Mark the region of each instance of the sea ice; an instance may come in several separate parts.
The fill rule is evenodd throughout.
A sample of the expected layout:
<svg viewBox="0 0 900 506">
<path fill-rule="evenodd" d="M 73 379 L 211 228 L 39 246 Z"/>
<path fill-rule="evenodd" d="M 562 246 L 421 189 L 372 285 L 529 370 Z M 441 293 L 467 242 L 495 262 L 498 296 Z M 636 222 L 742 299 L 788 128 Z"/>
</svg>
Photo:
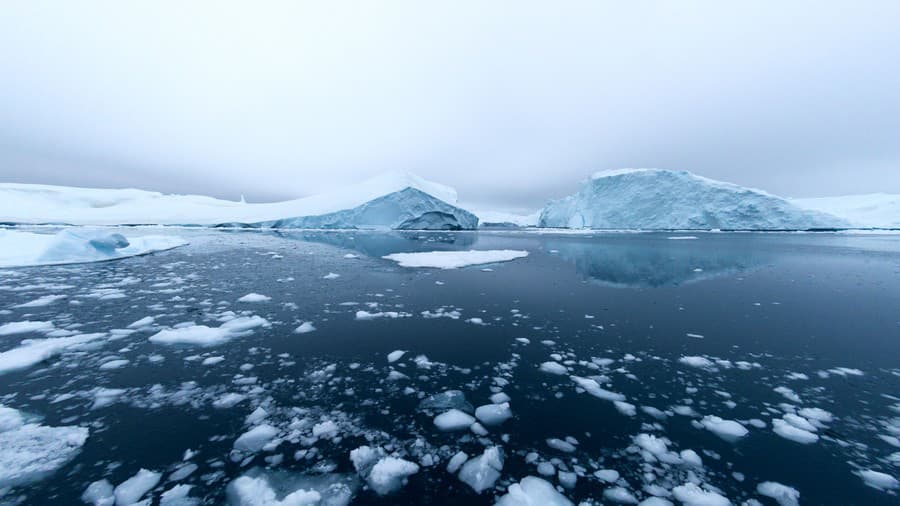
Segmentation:
<svg viewBox="0 0 900 506">
<path fill-rule="evenodd" d="M 441 431 L 452 431 L 468 429 L 475 421 L 475 418 L 468 414 L 457 409 L 451 409 L 435 417 L 434 423 Z"/>
<path fill-rule="evenodd" d="M 460 480 L 469 485 L 476 493 L 480 493 L 485 490 L 492 487 L 499 477 L 503 467 L 503 456 L 501 450 L 496 446 L 485 449 L 481 455 L 468 460 L 462 467 L 459 473 Z"/>
<path fill-rule="evenodd" d="M 555 489 L 552 484 L 540 478 L 533 476 L 527 476 L 518 483 L 514 483 L 508 487 L 508 493 L 499 498 L 494 506 L 573 506 L 573 503 Z"/>
<path fill-rule="evenodd" d="M 726 420 L 714 415 L 706 415 L 700 422 L 704 427 L 726 441 L 733 442 L 747 435 L 748 431 L 743 425 L 733 420 Z"/>
<path fill-rule="evenodd" d="M 529 252 L 518 250 L 470 250 L 468 251 L 440 251 L 405 253 L 396 253 L 383 256 L 383 258 L 395 261 L 402 267 L 418 268 L 427 267 L 445 269 L 454 269 L 468 266 L 510 261 L 527 256 Z"/>
<path fill-rule="evenodd" d="M 145 469 L 140 469 L 136 474 L 122 483 L 115 487 L 114 493 L 117 505 L 131 505 L 137 503 L 144 495 L 158 484 L 161 478 L 161 473 L 156 472 Z"/>
</svg>

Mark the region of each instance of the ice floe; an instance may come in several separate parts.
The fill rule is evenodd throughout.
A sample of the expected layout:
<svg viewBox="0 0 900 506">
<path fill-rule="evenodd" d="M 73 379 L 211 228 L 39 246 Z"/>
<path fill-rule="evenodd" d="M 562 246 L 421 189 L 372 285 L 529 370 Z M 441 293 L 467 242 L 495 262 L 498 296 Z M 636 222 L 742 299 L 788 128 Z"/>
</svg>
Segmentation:
<svg viewBox="0 0 900 506">
<path fill-rule="evenodd" d="M 383 256 L 383 258 L 395 261 L 402 267 L 419 268 L 427 267 L 445 269 L 454 269 L 468 266 L 511 261 L 528 255 L 528 251 L 518 250 L 470 250 L 468 251 L 439 251 L 408 253 L 396 253 Z"/>
<path fill-rule="evenodd" d="M 13 230 L 0 230 L 0 267 L 16 267 L 94 262 L 119 259 L 172 249 L 187 244 L 185 240 L 172 236 L 133 236 L 126 238 L 124 235 L 103 230 L 79 229 L 67 229 L 54 234 L 43 234 Z"/>
</svg>

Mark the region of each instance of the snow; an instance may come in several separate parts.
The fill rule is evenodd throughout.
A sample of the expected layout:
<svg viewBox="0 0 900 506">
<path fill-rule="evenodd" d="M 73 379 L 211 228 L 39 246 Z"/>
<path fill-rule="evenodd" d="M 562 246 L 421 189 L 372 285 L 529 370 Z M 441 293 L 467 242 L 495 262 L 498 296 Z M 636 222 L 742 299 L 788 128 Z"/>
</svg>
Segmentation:
<svg viewBox="0 0 900 506">
<path fill-rule="evenodd" d="M 490 404 L 479 406 L 475 411 L 476 418 L 483 424 L 487 426 L 496 426 L 501 424 L 513 416 L 508 401 L 501 404 Z"/>
<path fill-rule="evenodd" d="M 237 438 L 232 446 L 237 450 L 252 453 L 258 452 L 264 448 L 278 433 L 278 429 L 268 424 L 264 424 L 252 428 Z"/>
<path fill-rule="evenodd" d="M 187 244 L 185 240 L 172 236 L 136 236 L 126 237 L 121 234 L 102 230 L 80 229 L 66 229 L 54 234 L 43 234 L 13 230 L 0 229 L 0 267 L 15 267 L 80 263 L 114 260 L 172 249 Z"/>
<path fill-rule="evenodd" d="M 866 228 L 900 228 L 900 195 L 881 193 L 814 198 L 802 198 L 790 199 L 791 203 L 802 208 L 830 214 L 842 218 L 855 227 Z"/>
<path fill-rule="evenodd" d="M 566 228 L 672 230 L 708 229 L 739 229 L 746 230 L 799 229 L 846 226 L 844 221 L 830 215 L 800 208 L 786 200 L 760 191 L 708 179 L 687 172 L 655 169 L 623 169 L 595 174 L 577 194 L 548 203 L 543 209 L 539 221 L 539 227 Z"/>
<path fill-rule="evenodd" d="M 8 487 L 21 485 L 40 480 L 62 467 L 77 455 L 88 438 L 89 430 L 83 427 L 71 426 L 50 427 L 36 423 L 28 423 L 25 416 L 19 411 L 0 404 L 0 490 Z"/>
<path fill-rule="evenodd" d="M 528 252 L 520 250 L 470 250 L 468 251 L 440 251 L 405 253 L 396 253 L 383 256 L 382 258 L 395 261 L 402 267 L 417 268 L 426 267 L 430 268 L 453 269 L 469 266 L 511 261 L 528 256 Z"/>
<path fill-rule="evenodd" d="M 508 493 L 499 498 L 494 506 L 573 506 L 573 503 L 555 489 L 552 484 L 540 478 L 533 476 L 527 476 L 517 483 L 514 483 L 508 487 Z"/>
<path fill-rule="evenodd" d="M 781 506 L 799 506 L 799 501 L 800 493 L 795 489 L 777 482 L 766 481 L 758 484 L 756 489 L 759 494 L 773 499 Z"/>
<path fill-rule="evenodd" d="M 36 332 L 48 332 L 54 329 L 54 326 L 52 322 L 39 321 L 22 321 L 18 322 L 12 322 L 0 325 L 0 336 Z"/>
<path fill-rule="evenodd" d="M 144 495 L 158 484 L 161 478 L 161 473 L 151 471 L 144 469 L 140 469 L 136 474 L 119 485 L 115 488 L 114 493 L 117 505 L 129 505 L 137 503 Z"/>
<path fill-rule="evenodd" d="M 235 337 L 242 337 L 252 333 L 252 329 L 269 326 L 269 322 L 263 318 L 255 316 L 238 317 L 228 321 L 217 327 L 210 327 L 203 325 L 193 325 L 161 330 L 149 338 L 151 342 L 170 345 L 177 344 L 204 346 L 213 346 L 221 344 Z"/>
<path fill-rule="evenodd" d="M 724 440 L 732 442 L 744 437 L 748 434 L 748 430 L 741 424 L 733 420 L 726 420 L 714 415 L 707 415 L 700 422 L 706 429 L 712 432 Z"/>
<path fill-rule="evenodd" d="M 109 225 L 132 224 L 168 225 L 217 225 L 244 224 L 277 227 L 312 228 L 389 228 L 398 229 L 458 227 L 468 229 L 477 228 L 477 217 L 455 206 L 457 198 L 456 191 L 449 187 L 428 181 L 408 172 L 392 171 L 335 191 L 283 202 L 254 204 L 222 200 L 196 195 L 169 195 L 132 189 L 109 190 L 23 184 L 0 184 L 0 222 L 25 223 L 63 223 L 77 225 Z"/>
<path fill-rule="evenodd" d="M 485 449 L 482 455 L 468 460 L 462 467 L 459 473 L 460 480 L 470 486 L 475 492 L 480 494 L 483 491 L 492 487 L 499 478 L 504 465 L 503 456 L 499 448 L 495 446 Z"/>
<path fill-rule="evenodd" d="M 271 301 L 271 297 L 256 293 L 249 293 L 239 298 L 237 302 L 246 302 L 250 303 Z"/>
<path fill-rule="evenodd" d="M 862 470 L 853 472 L 862 479 L 867 486 L 883 491 L 892 490 L 900 487 L 900 484 L 897 479 L 890 475 L 882 472 L 871 470 Z"/>
<path fill-rule="evenodd" d="M 46 360 L 71 348 L 76 348 L 106 335 L 103 333 L 96 333 L 92 334 L 84 334 L 66 337 L 23 340 L 19 346 L 0 353 L 0 375 L 13 371 L 24 369 Z"/>
<path fill-rule="evenodd" d="M 435 417 L 433 424 L 443 431 L 452 431 L 468 429 L 475 421 L 475 418 L 468 414 L 457 409 L 451 409 Z"/>
<path fill-rule="evenodd" d="M 775 419 L 772 422 L 774 432 L 784 438 L 802 444 L 808 444 L 815 443 L 820 438 L 812 432 L 797 427 L 782 419 Z"/>
<path fill-rule="evenodd" d="M 367 482 L 372 489 L 380 495 L 385 495 L 400 489 L 403 485 L 407 477 L 419 472 L 419 466 L 412 462 L 394 457 L 383 457 L 372 467 L 367 478 Z"/>
<path fill-rule="evenodd" d="M 680 501 L 686 506 L 731 506 L 732 503 L 725 497 L 713 491 L 703 489 L 692 483 L 688 483 L 675 487 L 672 491 L 675 498 Z"/>
</svg>

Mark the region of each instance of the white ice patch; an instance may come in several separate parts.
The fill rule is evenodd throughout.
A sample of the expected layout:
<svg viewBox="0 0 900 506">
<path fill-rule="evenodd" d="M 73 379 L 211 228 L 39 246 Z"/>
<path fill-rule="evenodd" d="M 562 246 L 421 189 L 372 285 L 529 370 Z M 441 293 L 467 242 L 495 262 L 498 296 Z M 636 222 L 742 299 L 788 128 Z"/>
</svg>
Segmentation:
<svg viewBox="0 0 900 506">
<path fill-rule="evenodd" d="M 457 409 L 451 409 L 435 417 L 434 421 L 434 425 L 443 431 L 452 431 L 468 429 L 475 421 L 475 418 L 468 414 Z"/>
<path fill-rule="evenodd" d="M 389 363 L 393 363 L 399 360 L 407 352 L 404 350 L 396 350 L 394 351 L 393 351 L 387 355 L 387 359 Z"/>
<path fill-rule="evenodd" d="M 260 327 L 267 327 L 271 324 L 262 317 L 254 315 L 249 317 L 238 317 L 228 321 L 217 327 L 210 327 L 203 325 L 194 325 L 162 330 L 150 337 L 149 341 L 160 344 L 181 344 L 203 346 L 213 346 L 221 344 L 235 337 L 241 337 L 251 334 L 253 329 Z"/>
<path fill-rule="evenodd" d="M 892 490 L 899 487 L 898 480 L 892 476 L 888 474 L 872 470 L 862 470 L 853 472 L 862 479 L 867 486 L 884 491 Z"/>
<path fill-rule="evenodd" d="M 380 495 L 385 495 L 400 489 L 403 485 L 408 476 L 411 476 L 419 471 L 419 466 L 412 462 L 393 457 L 384 457 L 379 460 L 371 469 L 367 478 L 367 482 L 372 489 Z"/>
<path fill-rule="evenodd" d="M 772 422 L 774 432 L 783 438 L 803 444 L 809 444 L 814 443 L 819 440 L 819 436 L 809 431 L 797 427 L 783 419 L 774 419 Z"/>
<path fill-rule="evenodd" d="M 88 437 L 89 432 L 88 428 L 73 426 L 50 427 L 34 423 L 28 423 L 25 416 L 19 411 L 0 404 L 0 490 L 8 487 L 21 485 L 41 480 L 73 459 L 80 451 Z"/>
<path fill-rule="evenodd" d="M 0 336 L 34 332 L 46 333 L 55 329 L 53 322 L 41 321 L 33 321 L 25 320 L 27 321 L 11 322 L 0 325 Z"/>
<path fill-rule="evenodd" d="M 233 449 L 250 453 L 256 453 L 263 449 L 278 433 L 278 429 L 268 424 L 264 424 L 255 427 L 249 430 L 240 436 L 234 441 Z"/>
<path fill-rule="evenodd" d="M 687 506 L 731 506 L 732 504 L 730 500 L 714 491 L 703 489 L 692 483 L 688 483 L 675 487 L 672 491 L 675 498 L 683 503 Z"/>
<path fill-rule="evenodd" d="M 783 484 L 776 482 L 767 481 L 758 484 L 756 489 L 759 494 L 773 499 L 781 506 L 798 506 L 800 494 L 798 490 Z"/>
<path fill-rule="evenodd" d="M 479 406 L 475 411 L 475 415 L 478 420 L 485 425 L 490 426 L 500 425 L 513 416 L 508 401 L 500 404 L 490 404 Z"/>
<path fill-rule="evenodd" d="M 28 340 L 23 340 L 18 347 L 0 353 L 0 375 L 9 372 L 27 368 L 61 353 L 68 349 L 75 348 L 105 336 L 104 332 L 64 337 Z"/>
<path fill-rule="evenodd" d="M 166 250 L 185 245 L 187 242 L 177 237 L 169 236 L 148 236 L 127 238 L 123 235 L 102 230 L 78 229 L 67 229 L 54 234 L 40 234 L 15 230 L 0 230 L 0 267 L 13 267 L 94 262 L 126 258 Z"/>
<path fill-rule="evenodd" d="M 238 302 L 254 303 L 259 302 L 266 302 L 271 300 L 271 297 L 264 295 L 256 293 L 250 293 L 238 298 Z"/>
<path fill-rule="evenodd" d="M 384 312 L 371 312 L 360 310 L 355 313 L 355 320 L 370 320 L 382 318 L 397 318 L 410 317 L 411 314 L 403 312 L 386 311 Z"/>
<path fill-rule="evenodd" d="M 540 364 L 539 369 L 543 372 L 551 374 L 560 375 L 565 375 L 568 371 L 566 367 L 559 363 L 554 361 L 548 361 Z"/>
<path fill-rule="evenodd" d="M 726 441 L 733 442 L 738 440 L 748 434 L 748 430 L 741 424 L 733 420 L 726 420 L 714 415 L 707 415 L 699 423 L 705 428 Z"/>
<path fill-rule="evenodd" d="M 579 387 L 591 395 L 601 399 L 613 402 L 618 401 L 624 401 L 627 399 L 624 395 L 603 389 L 596 380 L 590 378 L 586 378 L 572 375 L 570 377 L 577 385 Z"/>
<path fill-rule="evenodd" d="M 316 330 L 316 328 L 310 321 L 305 321 L 294 330 L 294 333 L 301 334 L 312 332 Z"/>
<path fill-rule="evenodd" d="M 527 476 L 518 483 L 514 483 L 508 487 L 508 493 L 499 498 L 494 506 L 573 506 L 573 503 L 555 489 L 552 484 L 540 478 L 533 476 Z"/>
<path fill-rule="evenodd" d="M 465 463 L 459 473 L 460 480 L 470 486 L 475 492 L 480 494 L 483 491 L 492 487 L 499 477 L 503 467 L 503 455 L 498 447 L 492 447 L 486 449 L 480 456 L 472 458 Z"/>
<path fill-rule="evenodd" d="M 66 295 L 45 295 L 47 296 L 40 297 L 31 301 L 13 306 L 15 308 L 28 308 L 43 307 L 51 304 L 67 297 Z"/>
<path fill-rule="evenodd" d="M 521 250 L 470 250 L 468 251 L 439 251 L 412 253 L 396 253 L 384 256 L 382 258 L 395 261 L 402 267 L 417 268 L 427 267 L 445 269 L 454 269 L 468 266 L 510 261 L 527 256 L 529 252 Z"/>
<path fill-rule="evenodd" d="M 162 477 L 161 473 L 156 472 L 145 469 L 140 469 L 136 474 L 119 485 L 115 488 L 114 492 L 116 504 L 125 505 L 131 505 L 137 503 L 143 496 L 157 485 Z"/>
</svg>

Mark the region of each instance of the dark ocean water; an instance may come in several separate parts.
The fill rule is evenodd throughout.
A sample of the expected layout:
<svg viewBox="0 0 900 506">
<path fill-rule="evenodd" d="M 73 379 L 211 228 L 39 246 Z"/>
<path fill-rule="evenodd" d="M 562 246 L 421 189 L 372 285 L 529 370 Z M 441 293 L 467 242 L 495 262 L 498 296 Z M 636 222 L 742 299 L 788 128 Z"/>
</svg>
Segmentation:
<svg viewBox="0 0 900 506">
<path fill-rule="evenodd" d="M 757 483 L 775 481 L 799 490 L 801 505 L 897 505 L 897 494 L 867 486 L 856 471 L 869 469 L 897 476 L 900 426 L 900 235 L 695 233 L 696 239 L 672 240 L 681 234 L 543 234 L 501 231 L 470 233 L 239 232 L 165 229 L 130 233 L 179 234 L 192 242 L 188 247 L 109 263 L 4 270 L 0 275 L 0 322 L 51 321 L 57 329 L 106 335 L 87 346 L 69 349 L 29 368 L 0 374 L 0 403 L 40 418 L 44 426 L 86 426 L 91 433 L 78 455 L 49 476 L 5 491 L 3 501 L 30 504 L 78 504 L 87 484 L 104 478 L 117 485 L 143 468 L 163 473 L 150 498 L 172 487 L 171 472 L 193 463 L 197 470 L 177 482 L 192 485 L 190 495 L 205 504 L 223 504 L 228 483 L 247 472 L 265 476 L 283 492 L 329 480 L 345 482 L 358 504 L 493 504 L 509 484 L 537 473 L 540 462 L 579 476 L 573 489 L 561 489 L 570 500 L 604 503 L 604 490 L 620 485 L 639 500 L 693 480 L 738 503 L 750 499 L 776 504 L 756 491 Z M 481 437 L 468 431 L 441 432 L 432 424 L 435 413 L 418 409 L 421 398 L 450 389 L 461 390 L 472 405 L 488 404 L 493 393 L 508 394 L 513 417 Z M 398 492 L 380 497 L 359 480 L 348 453 L 361 445 L 378 446 L 421 467 Z M 404 268 L 380 257 L 389 253 L 460 249 L 512 249 L 529 251 L 528 257 L 505 263 L 448 270 Z M 270 324 L 211 347 L 157 344 L 147 339 L 162 329 L 190 322 L 217 328 L 231 313 L 264 317 Z M 500 447 L 506 460 L 495 486 L 478 494 L 444 468 L 460 449 L 473 457 L 492 445 Z M 834 416 L 814 429 L 818 441 L 805 445 L 773 433 L 773 421 L 805 408 L 821 408 Z M 234 441 L 254 424 L 245 418 L 261 406 L 281 443 L 255 453 L 233 451 Z M 635 445 L 640 433 L 666 439 L 669 451 L 695 450 L 703 467 L 665 463 Z M 624 395 L 636 412 L 578 390 L 570 376 L 596 377 L 604 389 Z M 699 424 L 707 414 L 742 423 L 749 434 L 728 442 Z M 32 333 L 0 336 L 0 353 L 44 335 Z M 12 307 L 48 295 L 68 296 L 44 307 Z M 311 426 L 331 420 L 338 428 L 326 437 L 313 438 Z M 577 439 L 573 453 L 550 447 L 547 438 Z M 614 486 L 592 476 L 599 469 L 617 470 L 621 480 Z M 360 311 L 401 313 L 399 318 L 355 319 Z M 550 360 L 566 366 L 563 376 L 540 371 L 539 365 Z M 131 332 L 113 332 L 151 315 L 154 324 Z M 237 302 L 249 292 L 271 297 L 266 302 Z M 683 357 L 704 357 L 708 367 L 691 367 Z M 307 320 L 317 329 L 300 335 L 293 330 Z M 122 368 L 100 369 L 110 360 L 129 360 Z M 391 364 L 387 355 L 397 349 L 407 353 Z M 216 408 L 229 392 L 234 405 Z"/>
</svg>

